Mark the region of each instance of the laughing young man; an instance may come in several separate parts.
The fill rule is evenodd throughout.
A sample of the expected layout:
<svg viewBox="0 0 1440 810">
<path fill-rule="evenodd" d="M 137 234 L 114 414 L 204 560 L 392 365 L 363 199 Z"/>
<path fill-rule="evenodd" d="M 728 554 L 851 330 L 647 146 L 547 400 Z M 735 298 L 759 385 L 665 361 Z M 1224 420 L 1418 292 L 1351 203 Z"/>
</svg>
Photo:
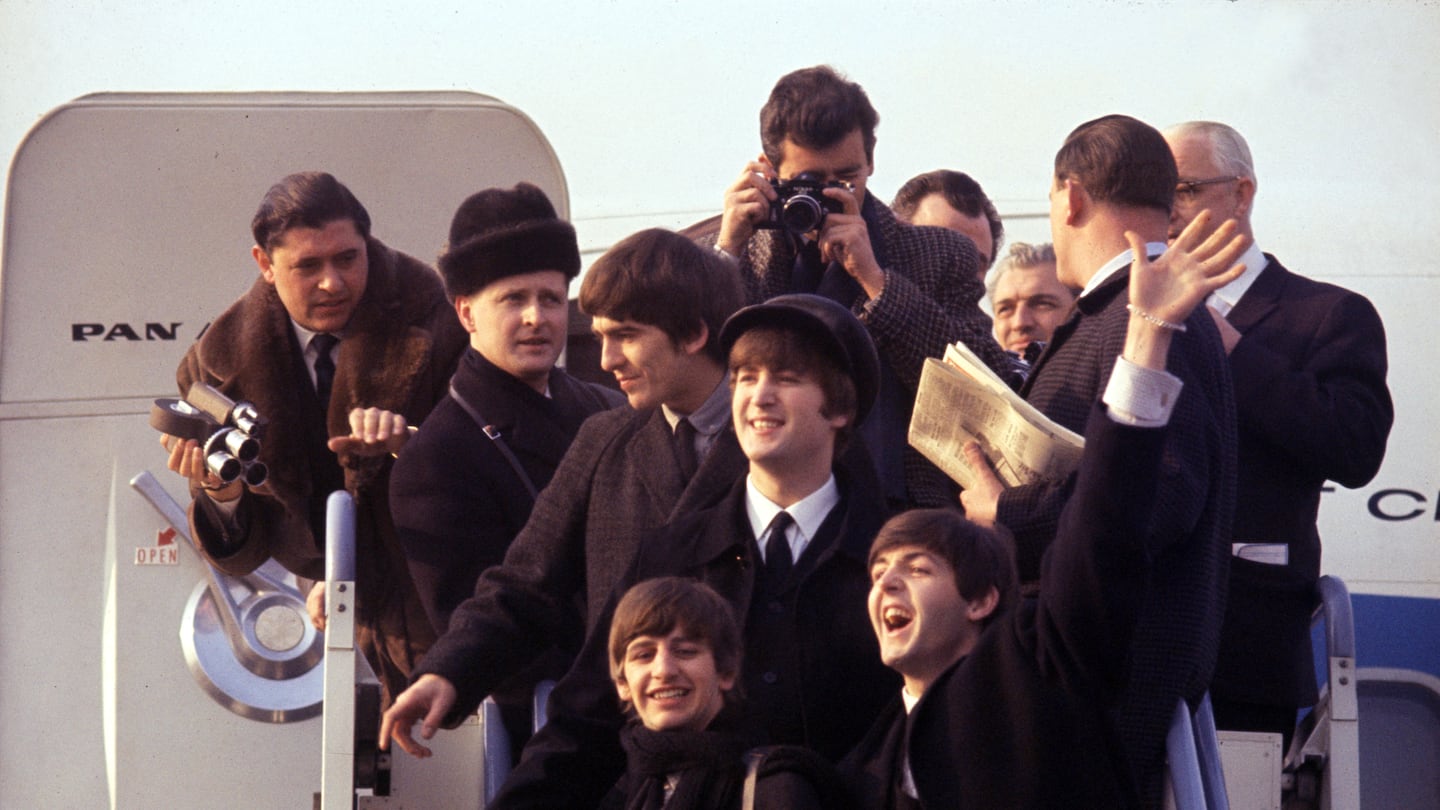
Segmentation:
<svg viewBox="0 0 1440 810">
<path fill-rule="evenodd" d="M 1230 264 L 1245 247 L 1231 222 L 1194 250 L 1200 229 L 1188 229 L 1171 252 L 1152 264 L 1138 250 L 1129 281 L 1130 316 L 1124 346 L 1101 402 L 1092 407 L 1086 431 L 1086 445 L 1075 489 L 1061 513 L 1057 535 L 1041 563 L 1043 585 L 1038 598 L 1016 603 L 1016 561 L 1009 540 L 948 510 L 915 510 L 887 522 L 870 550 L 869 616 L 885 662 L 904 676 L 904 690 L 842 766 L 863 808 L 1128 808 L 1141 806 L 1141 796 L 1110 711 L 1128 679 L 1134 634 L 1154 565 L 1148 535 L 1153 515 L 1160 508 L 1158 475 L 1172 410 L 1183 383 L 1166 369 L 1172 335 L 1209 292 L 1239 275 L 1243 266 Z"/>
</svg>

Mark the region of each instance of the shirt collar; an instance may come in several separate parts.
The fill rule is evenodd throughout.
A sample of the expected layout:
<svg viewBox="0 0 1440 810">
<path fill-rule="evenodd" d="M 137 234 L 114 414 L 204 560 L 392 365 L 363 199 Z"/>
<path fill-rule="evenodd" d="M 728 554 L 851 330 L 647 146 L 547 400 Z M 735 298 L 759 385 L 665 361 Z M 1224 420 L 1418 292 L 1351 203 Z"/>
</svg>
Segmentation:
<svg viewBox="0 0 1440 810">
<path fill-rule="evenodd" d="M 825 484 L 799 501 L 784 509 L 769 499 L 756 488 L 751 476 L 746 476 L 746 509 L 753 535 L 760 544 L 761 555 L 763 559 L 766 536 L 762 536 L 780 510 L 788 512 L 795 523 L 797 530 L 788 538 L 793 560 L 798 560 L 825 520 L 840 500 L 836 479 L 832 472 Z"/>
<path fill-rule="evenodd" d="M 1227 316 L 1260 275 L 1268 264 L 1268 260 L 1257 244 L 1253 242 L 1239 260 L 1245 264 L 1245 270 L 1238 278 L 1212 293 L 1206 303 L 1222 316 Z"/>
<path fill-rule="evenodd" d="M 685 415 L 679 414 L 666 405 L 661 406 L 662 414 L 673 431 L 681 418 L 686 418 L 695 429 L 698 435 L 708 437 L 718 434 L 729 421 L 731 398 L 729 384 L 729 376 L 727 372 L 701 406 L 691 414 Z"/>
<path fill-rule="evenodd" d="M 1103 284 L 1123 268 L 1127 267 L 1133 260 L 1133 250 L 1127 249 L 1120 254 L 1099 268 L 1093 275 L 1082 291 L 1080 297 L 1084 297 Z M 1154 257 L 1163 254 L 1168 246 L 1162 242 L 1149 242 L 1146 244 L 1147 256 Z"/>
<path fill-rule="evenodd" d="M 921 696 L 915 696 L 910 693 L 906 687 L 901 686 L 901 696 L 906 714 L 910 714 L 921 699 Z"/>
</svg>

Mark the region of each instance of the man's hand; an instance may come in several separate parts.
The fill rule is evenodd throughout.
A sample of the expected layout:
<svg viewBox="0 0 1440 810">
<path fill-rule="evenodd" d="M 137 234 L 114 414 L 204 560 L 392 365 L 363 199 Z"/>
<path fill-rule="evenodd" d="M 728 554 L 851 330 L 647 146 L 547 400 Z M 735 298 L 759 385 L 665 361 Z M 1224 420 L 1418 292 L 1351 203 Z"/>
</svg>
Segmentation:
<svg viewBox="0 0 1440 810">
<path fill-rule="evenodd" d="M 1152 262 L 1146 256 L 1144 240 L 1137 234 L 1127 231 L 1126 235 L 1135 256 L 1130 278 L 1129 299 L 1131 304 L 1160 319 L 1176 324 L 1183 323 L 1189 315 L 1211 292 L 1238 277 L 1244 271 L 1244 265 L 1235 262 L 1249 245 L 1248 237 L 1236 233 L 1237 223 L 1233 220 L 1226 221 L 1201 243 L 1199 236 L 1211 218 L 1210 211 L 1201 212 L 1181 233 L 1166 252 Z"/>
<path fill-rule="evenodd" d="M 349 454 L 359 456 L 375 456 L 398 453 L 408 439 L 408 426 L 404 416 L 390 411 L 372 407 L 352 410 L 349 415 L 351 434 L 346 437 L 332 437 L 328 443 L 329 449 L 338 454 Z"/>
<path fill-rule="evenodd" d="M 406 752 L 418 758 L 431 757 L 432 751 L 412 737 L 411 728 L 416 721 L 422 721 L 421 738 L 427 740 L 432 738 L 456 701 L 457 691 L 449 680 L 434 674 L 425 674 L 396 698 L 395 702 L 383 715 L 379 742 L 381 750 L 388 750 L 392 739 Z"/>
<path fill-rule="evenodd" d="M 776 176 L 773 168 L 763 157 L 749 163 L 734 183 L 726 189 L 721 224 L 717 240 L 717 246 L 732 256 L 738 257 L 759 224 L 768 218 L 771 203 L 778 196 L 770 183 Z"/>
<path fill-rule="evenodd" d="M 1202 242 L 1199 236 L 1212 216 L 1207 209 L 1193 219 L 1164 253 L 1152 262 L 1146 256 L 1144 240 L 1131 230 L 1125 233 L 1134 254 L 1129 283 L 1129 301 L 1132 309 L 1123 356 L 1139 366 L 1164 370 L 1172 333 L 1180 330 L 1188 316 L 1210 293 L 1238 277 L 1244 270 L 1244 265 L 1235 262 L 1249 245 L 1248 237 L 1236 233 L 1237 223 L 1229 219 Z"/>
<path fill-rule="evenodd" d="M 860 212 L 860 202 L 851 190 L 839 188 L 827 188 L 823 190 L 825 196 L 838 201 L 844 206 L 843 213 L 829 213 L 819 235 L 819 243 L 822 259 L 839 263 L 861 286 L 869 298 L 877 298 L 883 290 L 884 275 L 873 254 L 867 226 Z"/>
<path fill-rule="evenodd" d="M 976 475 L 971 487 L 962 491 L 959 497 L 967 518 L 972 522 L 987 527 L 994 527 L 998 508 L 998 498 L 1005 488 L 1004 484 L 994 473 L 989 461 L 985 456 L 976 442 L 970 441 L 965 444 L 963 448 L 965 459 Z"/>
<path fill-rule="evenodd" d="M 327 624 L 326 601 L 326 582 L 322 580 L 314 583 L 306 599 L 306 608 L 312 624 L 319 631 L 325 631 Z"/>
<path fill-rule="evenodd" d="M 172 435 L 160 434 L 160 444 L 168 453 L 167 468 L 188 479 L 191 484 L 204 490 L 209 497 L 218 502 L 228 502 L 240 497 L 244 487 L 243 481 L 239 479 L 224 485 L 219 477 L 210 472 L 205 463 L 203 450 L 199 441 L 192 439 L 186 440 Z"/>
</svg>

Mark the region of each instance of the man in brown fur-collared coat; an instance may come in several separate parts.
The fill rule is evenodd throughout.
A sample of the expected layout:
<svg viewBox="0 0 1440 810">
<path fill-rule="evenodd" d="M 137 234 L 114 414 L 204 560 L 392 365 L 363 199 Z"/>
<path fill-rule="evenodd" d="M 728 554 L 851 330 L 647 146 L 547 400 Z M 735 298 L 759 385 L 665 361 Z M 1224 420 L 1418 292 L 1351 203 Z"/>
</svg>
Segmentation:
<svg viewBox="0 0 1440 810">
<path fill-rule="evenodd" d="M 407 426 L 423 419 L 442 396 L 466 340 L 437 274 L 422 262 L 390 249 L 369 235 L 369 215 L 348 189 L 328 174 L 313 172 L 287 176 L 268 191 L 252 224 L 256 243 L 252 253 L 262 274 L 251 289 L 213 322 L 180 363 L 176 379 L 183 394 L 195 380 L 211 384 L 231 399 L 250 402 L 269 423 L 259 459 L 270 469 L 266 482 L 249 488 L 240 480 L 224 483 L 206 469 L 198 443 L 165 438 L 171 469 L 189 478 L 194 501 L 190 509 L 191 532 L 212 564 L 232 576 L 249 573 L 272 557 L 302 579 L 324 579 L 325 500 L 342 486 L 356 499 L 357 641 L 385 688 L 385 703 L 404 686 L 414 664 L 436 636 L 414 591 L 391 519 L 387 494 L 392 457 L 408 436 Z M 310 598 L 312 621 L 324 626 L 323 590 L 317 585 Z"/>
</svg>

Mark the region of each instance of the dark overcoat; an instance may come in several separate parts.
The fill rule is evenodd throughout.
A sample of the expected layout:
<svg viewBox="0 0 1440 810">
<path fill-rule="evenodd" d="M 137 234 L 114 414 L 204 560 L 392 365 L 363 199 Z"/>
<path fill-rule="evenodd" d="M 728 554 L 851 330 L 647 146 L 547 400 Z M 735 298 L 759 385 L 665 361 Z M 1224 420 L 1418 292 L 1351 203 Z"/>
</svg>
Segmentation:
<svg viewBox="0 0 1440 810">
<path fill-rule="evenodd" d="M 1167 432 L 1164 457 L 1158 469 L 1156 507 L 1147 538 L 1154 563 L 1130 654 L 1131 676 L 1120 709 L 1120 726 L 1133 764 L 1148 795 L 1163 771 L 1164 736 L 1178 698 L 1196 700 L 1208 688 L 1216 660 L 1230 558 L 1229 529 L 1233 518 L 1236 472 L 1234 403 L 1229 371 L 1216 327 L 1205 310 L 1199 309 L 1186 320 L 1187 331 L 1174 336 L 1166 367 L 1184 383 Z M 1130 315 L 1127 310 L 1129 271 L 1123 269 L 1078 300 L 1075 314 L 1056 331 L 1023 390 L 1027 400 L 1053 420 L 1079 433 L 1093 404 L 1100 399 L 1124 345 Z M 1022 580 L 1036 580 L 1040 558 L 1055 536 L 1058 517 L 1075 479 L 1073 475 L 1064 485 L 1021 485 L 1007 490 L 999 498 L 997 520 L 1014 533 Z"/>
<path fill-rule="evenodd" d="M 1322 489 L 1328 479 L 1350 488 L 1366 485 L 1379 470 L 1395 413 L 1386 383 L 1387 359 L 1384 326 L 1371 303 L 1356 293 L 1294 274 L 1268 255 L 1268 264 L 1227 317 L 1243 336 L 1229 355 L 1237 408 L 1239 472 L 1233 542 L 1288 543 L 1288 565 L 1270 565 L 1238 558 L 1231 560 L 1230 591 L 1212 693 L 1219 698 L 1268 705 L 1311 706 L 1318 698 L 1311 647 L 1310 622 L 1320 570 L 1321 545 L 1316 523 Z"/>
<path fill-rule="evenodd" d="M 638 411 L 619 409 L 597 413 L 584 423 L 547 487 L 539 495 L 528 521 L 507 550 L 504 562 L 483 572 L 471 597 L 457 607 L 445 634 L 438 640 L 418 669 L 418 674 L 435 673 L 449 680 L 457 688 L 457 699 L 449 720 L 455 721 L 472 712 L 503 680 L 519 672 L 557 640 L 581 638 L 602 611 L 607 597 L 626 570 L 643 535 L 656 530 L 674 517 L 714 504 L 747 469 L 732 428 L 725 428 L 687 485 L 672 449 L 672 431 L 660 408 Z"/>
<path fill-rule="evenodd" d="M 527 522 L 534 501 L 523 480 L 495 443 L 457 400 L 447 395 L 437 405 L 422 429 L 406 444 L 395 464 L 390 487 L 391 510 L 419 595 L 434 626 L 443 632 L 455 607 L 471 595 L 482 571 L 501 562 L 510 543 Z M 557 366 L 548 377 L 548 397 L 488 361 L 473 348 L 466 351 L 452 380 L 453 389 L 495 429 L 537 492 L 547 485 L 584 420 L 594 413 L 624 404 L 624 397 L 612 389 L 574 379 Z"/>
</svg>

